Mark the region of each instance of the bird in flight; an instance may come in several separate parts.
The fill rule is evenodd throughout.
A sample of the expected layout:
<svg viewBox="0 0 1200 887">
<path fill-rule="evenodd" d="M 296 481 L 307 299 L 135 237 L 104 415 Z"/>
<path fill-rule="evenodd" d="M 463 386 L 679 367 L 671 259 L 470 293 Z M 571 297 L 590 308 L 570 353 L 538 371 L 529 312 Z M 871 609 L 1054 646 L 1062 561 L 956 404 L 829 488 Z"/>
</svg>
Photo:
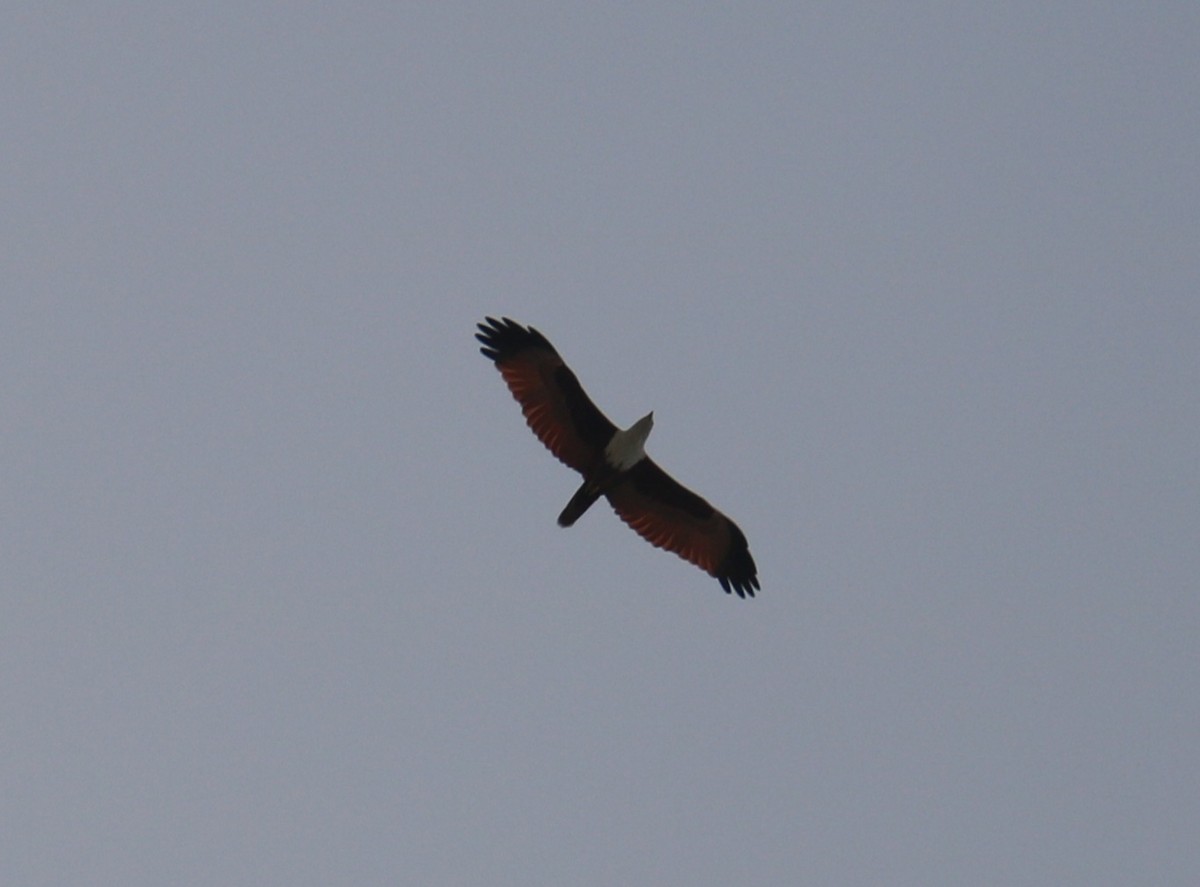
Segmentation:
<svg viewBox="0 0 1200 887">
<path fill-rule="evenodd" d="M 487 318 L 476 333 L 483 355 L 493 361 L 520 407 L 530 428 L 555 457 L 584 476 L 581 485 L 558 518 L 559 526 L 570 527 L 603 494 L 622 521 L 654 546 L 669 550 L 715 577 L 726 592 L 752 598 L 760 585 L 746 538 L 735 523 L 695 493 L 678 483 L 645 454 L 644 445 L 653 425 L 652 411 L 627 429 L 619 429 L 593 404 L 573 373 L 547 339 L 533 327 L 525 327 L 507 318 Z"/>
</svg>

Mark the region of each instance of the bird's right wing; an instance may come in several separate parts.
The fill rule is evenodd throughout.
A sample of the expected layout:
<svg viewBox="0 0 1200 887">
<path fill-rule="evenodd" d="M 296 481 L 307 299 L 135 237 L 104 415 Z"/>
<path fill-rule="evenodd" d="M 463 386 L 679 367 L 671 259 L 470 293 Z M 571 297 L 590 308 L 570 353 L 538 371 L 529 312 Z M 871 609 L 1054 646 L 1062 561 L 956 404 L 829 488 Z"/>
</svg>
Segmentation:
<svg viewBox="0 0 1200 887">
<path fill-rule="evenodd" d="M 647 456 L 623 475 L 616 485 L 607 491 L 606 496 L 620 518 L 653 546 L 671 551 L 717 578 L 723 589 L 742 597 L 753 596 L 760 587 L 756 567 L 744 535 L 734 522 L 699 496 L 677 482 Z"/>
</svg>

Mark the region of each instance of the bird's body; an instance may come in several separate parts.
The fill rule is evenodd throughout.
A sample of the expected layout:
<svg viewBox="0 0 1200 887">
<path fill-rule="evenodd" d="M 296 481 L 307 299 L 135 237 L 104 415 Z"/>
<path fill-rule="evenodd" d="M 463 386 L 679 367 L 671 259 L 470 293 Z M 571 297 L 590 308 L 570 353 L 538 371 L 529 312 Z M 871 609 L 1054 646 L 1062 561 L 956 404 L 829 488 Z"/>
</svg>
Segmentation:
<svg viewBox="0 0 1200 887">
<path fill-rule="evenodd" d="M 489 317 L 476 334 L 483 354 L 495 363 L 535 434 L 557 458 L 583 475 L 583 483 L 558 518 L 560 526 L 571 526 L 601 496 L 605 496 L 620 518 L 653 545 L 672 551 L 716 577 L 725 591 L 752 597 L 760 587 L 755 566 L 744 535 L 732 521 L 700 497 L 671 478 L 645 454 L 644 443 L 653 425 L 653 412 L 645 416 L 628 429 L 618 429 L 590 400 L 575 376 L 545 337 L 533 327 L 524 327 L 507 318 L 497 320 Z"/>
</svg>

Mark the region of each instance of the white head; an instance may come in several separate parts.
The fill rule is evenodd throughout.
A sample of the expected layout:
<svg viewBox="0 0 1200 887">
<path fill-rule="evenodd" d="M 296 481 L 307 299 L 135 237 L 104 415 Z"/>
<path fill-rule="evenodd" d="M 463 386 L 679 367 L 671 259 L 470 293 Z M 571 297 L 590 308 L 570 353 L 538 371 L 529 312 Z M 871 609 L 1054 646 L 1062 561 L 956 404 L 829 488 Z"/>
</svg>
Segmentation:
<svg viewBox="0 0 1200 887">
<path fill-rule="evenodd" d="M 644 443 L 653 426 L 653 411 L 637 421 L 630 428 L 617 431 L 610 441 L 606 449 L 606 457 L 609 463 L 622 470 L 628 469 L 645 457 Z"/>
</svg>

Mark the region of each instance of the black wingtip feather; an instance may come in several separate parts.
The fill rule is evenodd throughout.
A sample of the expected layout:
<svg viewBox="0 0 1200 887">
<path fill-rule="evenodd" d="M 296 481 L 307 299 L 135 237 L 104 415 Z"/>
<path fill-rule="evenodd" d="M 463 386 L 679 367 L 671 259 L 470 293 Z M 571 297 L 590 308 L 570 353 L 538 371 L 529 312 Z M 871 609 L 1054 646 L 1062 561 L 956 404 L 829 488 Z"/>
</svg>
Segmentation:
<svg viewBox="0 0 1200 887">
<path fill-rule="evenodd" d="M 477 323 L 478 331 L 474 337 L 484 345 L 480 350 L 484 356 L 495 362 L 509 358 L 528 348 L 543 348 L 556 353 L 552 345 L 539 331 L 532 327 L 525 327 L 507 317 L 497 318 L 486 316 L 486 323 Z"/>
<path fill-rule="evenodd" d="M 736 593 L 740 598 L 755 597 L 755 591 L 760 589 L 756 566 L 744 536 L 735 524 L 734 528 L 734 545 L 718 572 L 718 580 L 726 593 Z"/>
<path fill-rule="evenodd" d="M 718 581 L 727 594 L 736 593 L 738 597 L 743 599 L 755 597 L 755 590 L 760 588 L 757 578 L 752 576 L 750 579 L 731 579 L 727 577 L 719 577 Z"/>
</svg>

